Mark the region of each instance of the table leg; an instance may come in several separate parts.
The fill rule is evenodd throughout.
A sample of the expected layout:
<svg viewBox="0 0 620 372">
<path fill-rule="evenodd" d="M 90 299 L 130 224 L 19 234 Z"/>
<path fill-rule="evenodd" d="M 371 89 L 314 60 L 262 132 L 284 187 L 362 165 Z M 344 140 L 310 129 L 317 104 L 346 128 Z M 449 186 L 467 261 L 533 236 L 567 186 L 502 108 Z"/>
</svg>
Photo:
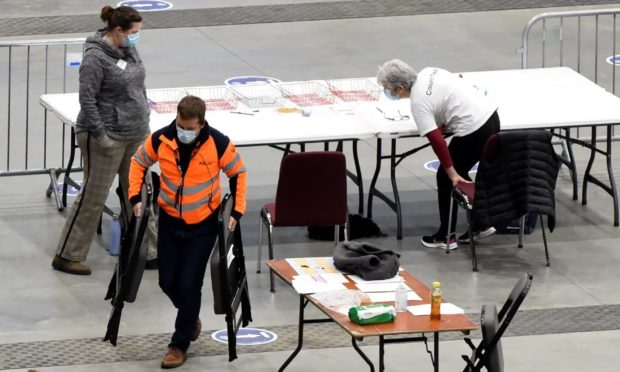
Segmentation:
<svg viewBox="0 0 620 372">
<path fill-rule="evenodd" d="M 374 366 L 372 362 L 366 355 L 359 347 L 354 337 L 351 338 L 352 342 L 352 345 L 353 347 L 356 351 L 369 366 L 370 368 L 370 372 L 374 372 Z"/>
<path fill-rule="evenodd" d="M 57 206 L 58 211 L 62 211 L 64 209 L 64 205 L 62 203 L 62 198 L 58 190 L 58 179 L 57 175 L 58 169 L 51 169 L 49 174 L 50 176 L 50 184 L 47 191 L 46 190 L 46 194 L 49 198 L 53 194 L 55 198 Z"/>
<path fill-rule="evenodd" d="M 71 131 L 71 136 L 70 155 L 67 166 L 65 171 L 65 175 L 63 181 L 63 188 L 62 203 L 63 207 L 67 207 L 67 194 L 70 175 L 75 155 L 76 139 L 74 128 L 72 126 Z"/>
<path fill-rule="evenodd" d="M 302 348 L 303 340 L 304 315 L 304 309 L 305 305 L 304 296 L 300 294 L 299 307 L 299 312 L 298 335 L 298 343 L 296 349 L 292 353 L 286 360 L 278 370 L 278 372 L 282 372 L 290 363 L 296 356 Z"/>
<path fill-rule="evenodd" d="M 359 160 L 358 151 L 358 141 L 354 140 L 352 143 L 352 149 L 353 153 L 357 179 L 358 190 L 359 198 L 359 202 L 358 213 L 363 216 L 364 210 L 364 199 L 363 182 Z"/>
<path fill-rule="evenodd" d="M 385 344 L 384 343 L 384 336 L 380 336 L 379 339 L 379 371 L 382 372 L 385 370 L 384 359 L 385 350 L 384 349 Z"/>
<path fill-rule="evenodd" d="M 614 177 L 612 163 L 612 145 L 611 141 L 612 135 L 612 126 L 608 124 L 607 128 L 607 132 L 606 147 L 607 148 L 606 161 L 607 169 L 610 181 L 610 193 L 613 199 L 614 213 L 614 226 L 619 227 L 619 211 L 617 190 Z"/>
<path fill-rule="evenodd" d="M 377 140 L 376 165 L 375 170 L 373 175 L 369 189 L 368 197 L 367 210 L 367 216 L 370 220 L 372 217 L 372 208 L 373 198 L 375 194 L 376 190 L 376 185 L 380 171 L 381 167 L 382 157 L 382 141 L 379 137 Z"/>
<path fill-rule="evenodd" d="M 591 138 L 590 151 L 590 155 L 586 169 L 584 173 L 584 179 L 582 189 L 582 205 L 587 205 L 587 190 L 588 182 L 590 182 L 590 173 L 594 160 L 596 153 L 596 126 L 591 126 Z"/>
<path fill-rule="evenodd" d="M 394 197 L 394 202 L 396 210 L 397 218 L 397 239 L 400 240 L 402 239 L 402 213 L 400 199 L 397 186 L 396 177 L 396 139 L 392 139 L 391 148 L 391 155 L 390 159 L 391 171 L 391 180 Z"/>
<path fill-rule="evenodd" d="M 434 357 L 433 361 L 434 371 L 437 372 L 439 371 L 439 333 L 435 331 L 434 336 Z"/>
<path fill-rule="evenodd" d="M 566 138 L 564 141 L 564 145 L 566 149 L 567 154 L 570 159 L 569 167 L 570 167 L 571 178 L 573 185 L 573 200 L 578 200 L 578 179 L 577 175 L 576 164 L 574 156 L 572 149 L 572 145 L 570 137 L 571 135 L 571 129 L 567 127 L 566 132 Z"/>
</svg>

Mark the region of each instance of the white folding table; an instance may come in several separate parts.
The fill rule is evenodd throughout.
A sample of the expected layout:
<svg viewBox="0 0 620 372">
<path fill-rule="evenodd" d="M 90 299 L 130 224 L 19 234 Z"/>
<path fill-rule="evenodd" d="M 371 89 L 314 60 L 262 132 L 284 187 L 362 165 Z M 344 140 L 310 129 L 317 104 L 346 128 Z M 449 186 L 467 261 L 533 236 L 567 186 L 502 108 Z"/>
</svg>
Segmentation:
<svg viewBox="0 0 620 372">
<path fill-rule="evenodd" d="M 313 106 L 309 116 L 302 115 L 301 110 L 289 110 L 293 112 L 282 112 L 275 108 L 268 108 L 253 110 L 244 106 L 232 111 L 207 111 L 206 116 L 209 125 L 225 134 L 238 146 L 253 146 L 268 145 L 286 151 L 290 150 L 279 146 L 285 145 L 324 142 L 352 141 L 356 173 L 348 173 L 358 185 L 360 198 L 360 213 L 363 213 L 363 187 L 360 167 L 357 154 L 357 140 L 376 138 L 373 129 L 360 119 L 361 114 L 350 105 L 339 105 Z M 75 144 L 74 128 L 80 108 L 77 92 L 63 94 L 48 94 L 40 96 L 40 104 L 48 110 L 54 113 L 61 122 L 71 127 L 71 143 Z M 176 112 L 161 114 L 151 110 L 150 127 L 153 132 L 171 123 L 176 116 Z M 58 207 L 60 211 L 66 205 L 66 189 L 67 183 L 74 185 L 69 176 L 74 161 L 75 147 L 73 144 L 65 174 L 64 191 L 61 202 L 57 194 Z M 199 89 L 200 87 L 186 89 Z"/>
</svg>

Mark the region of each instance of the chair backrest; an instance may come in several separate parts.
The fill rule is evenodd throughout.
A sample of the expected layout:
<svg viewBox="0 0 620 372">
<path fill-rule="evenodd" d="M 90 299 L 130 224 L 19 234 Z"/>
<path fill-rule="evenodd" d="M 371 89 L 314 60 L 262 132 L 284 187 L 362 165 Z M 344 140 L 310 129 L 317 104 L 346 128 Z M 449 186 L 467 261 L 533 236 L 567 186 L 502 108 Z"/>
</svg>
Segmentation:
<svg viewBox="0 0 620 372">
<path fill-rule="evenodd" d="M 554 224 L 555 204 L 554 193 L 560 162 L 551 143 L 552 136 L 549 132 L 541 130 L 521 130 L 503 132 L 493 135 L 489 138 L 483 152 L 476 175 L 474 205 L 474 219 L 482 226 L 502 225 L 528 213 L 544 214 L 550 216 L 549 227 L 552 231 Z"/>
<path fill-rule="evenodd" d="M 344 153 L 333 151 L 316 151 L 312 152 L 293 153 L 284 157 L 280 170 L 276 198 L 276 221 L 275 225 L 280 226 L 337 225 L 344 225 L 347 217 L 346 161 Z"/>
<path fill-rule="evenodd" d="M 496 336 L 499 330 L 499 320 L 496 306 L 493 304 L 488 304 L 482 306 L 480 323 L 481 327 L 483 342 L 486 346 L 485 355 L 486 362 L 484 364 L 488 372 L 503 372 L 504 368 L 503 352 L 500 338 Z"/>
<path fill-rule="evenodd" d="M 524 273 L 519 280 L 515 285 L 512 290 L 499 312 L 498 315 L 499 320 L 502 320 L 512 306 L 520 307 L 520 303 L 517 304 L 517 300 L 523 300 L 529 291 L 534 276 L 530 273 Z"/>
</svg>

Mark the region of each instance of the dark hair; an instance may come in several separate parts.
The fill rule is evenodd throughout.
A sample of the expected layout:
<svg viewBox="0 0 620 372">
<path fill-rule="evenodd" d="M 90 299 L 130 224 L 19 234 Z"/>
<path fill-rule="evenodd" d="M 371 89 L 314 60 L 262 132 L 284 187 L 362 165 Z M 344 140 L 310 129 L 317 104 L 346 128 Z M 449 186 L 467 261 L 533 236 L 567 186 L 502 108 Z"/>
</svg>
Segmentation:
<svg viewBox="0 0 620 372">
<path fill-rule="evenodd" d="M 181 117 L 182 119 L 187 120 L 195 118 L 198 118 L 200 123 L 204 125 L 204 120 L 205 116 L 206 108 L 205 102 L 200 98 L 192 95 L 187 95 L 180 100 L 177 107 L 177 112 Z"/>
<path fill-rule="evenodd" d="M 107 23 L 108 30 L 111 30 L 119 26 L 125 31 L 131 29 L 132 23 L 137 22 L 141 22 L 142 18 L 138 11 L 131 7 L 127 6 L 121 6 L 117 8 L 113 8 L 107 5 L 102 8 L 100 17 L 103 21 Z"/>
</svg>

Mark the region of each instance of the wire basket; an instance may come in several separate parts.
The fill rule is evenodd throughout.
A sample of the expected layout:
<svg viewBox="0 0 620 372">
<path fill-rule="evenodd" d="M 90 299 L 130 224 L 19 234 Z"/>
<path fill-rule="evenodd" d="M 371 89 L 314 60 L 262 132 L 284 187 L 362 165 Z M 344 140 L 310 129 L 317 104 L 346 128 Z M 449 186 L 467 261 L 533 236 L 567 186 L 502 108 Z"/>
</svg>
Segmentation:
<svg viewBox="0 0 620 372">
<path fill-rule="evenodd" d="M 331 92 L 340 99 L 346 102 L 371 101 L 376 101 L 380 98 L 381 88 L 368 79 L 359 78 L 355 79 L 346 79 L 328 80 L 326 82 Z"/>
<path fill-rule="evenodd" d="M 331 93 L 328 87 L 316 82 L 291 82 L 289 83 L 281 83 L 277 85 L 282 91 L 285 98 L 302 107 L 312 106 L 329 105 L 336 103 L 338 99 Z"/>
<path fill-rule="evenodd" d="M 287 101 L 283 96 L 282 92 L 271 84 L 267 83 L 262 84 L 255 84 L 237 85 L 229 87 L 244 105 L 255 109 L 280 107 L 287 105 Z"/>
<path fill-rule="evenodd" d="M 196 96 L 204 100 L 206 107 L 206 111 L 229 111 L 237 109 L 239 98 L 229 89 L 225 86 L 214 86 L 212 87 L 202 87 L 186 88 L 187 94 Z"/>
<path fill-rule="evenodd" d="M 184 90 L 179 88 L 180 89 L 153 89 L 147 90 L 147 98 L 149 107 L 159 114 L 163 114 L 176 113 L 178 103 L 182 97 L 183 97 L 187 94 Z"/>
</svg>

